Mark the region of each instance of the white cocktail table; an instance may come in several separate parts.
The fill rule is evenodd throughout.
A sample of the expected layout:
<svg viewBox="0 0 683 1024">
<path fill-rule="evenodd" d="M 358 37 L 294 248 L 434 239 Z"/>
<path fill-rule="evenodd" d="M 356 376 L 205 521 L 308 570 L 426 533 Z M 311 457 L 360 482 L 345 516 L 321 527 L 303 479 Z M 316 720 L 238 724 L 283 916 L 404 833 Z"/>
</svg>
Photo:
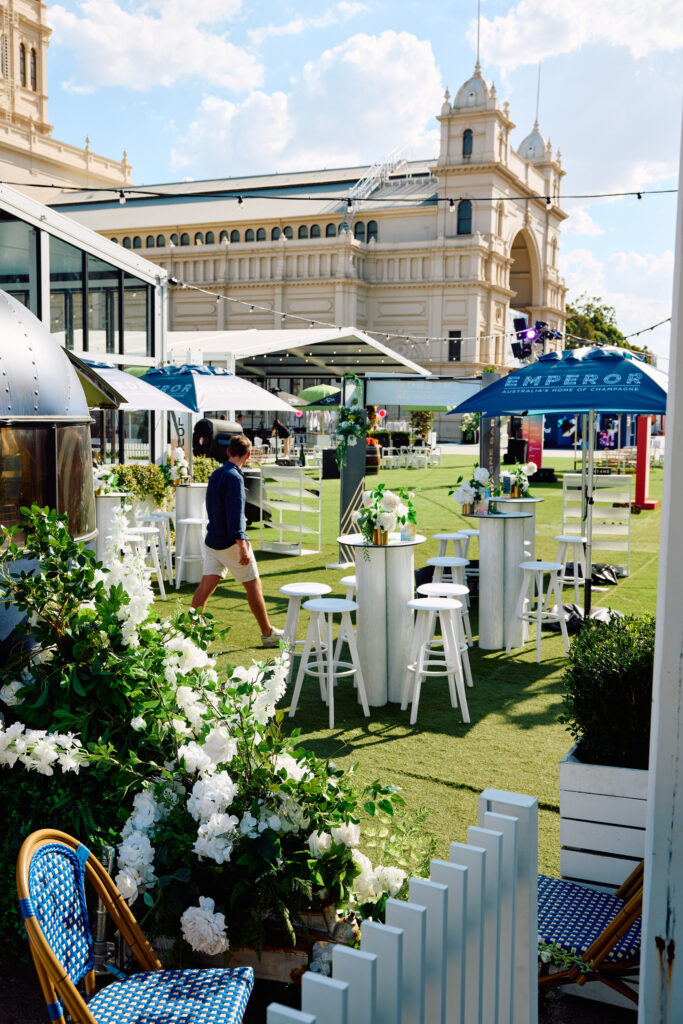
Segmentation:
<svg viewBox="0 0 683 1024">
<path fill-rule="evenodd" d="M 513 631 L 512 647 L 523 646 L 529 626 L 521 620 L 512 621 L 523 575 L 520 565 L 526 560 L 524 542 L 524 529 L 525 521 L 533 518 L 530 513 L 508 512 L 495 514 L 473 514 L 466 517 L 477 519 L 479 528 L 479 647 L 488 650 L 504 649 L 508 641 L 508 632 Z"/>
<path fill-rule="evenodd" d="M 369 705 L 382 706 L 389 702 L 401 703 L 402 686 L 407 666 L 412 629 L 412 613 L 406 603 L 414 597 L 414 547 L 427 539 L 419 534 L 413 540 L 402 541 L 398 533 L 389 535 L 389 545 L 365 545 L 361 534 L 344 535 L 338 538 L 338 543 L 352 548 L 355 556 L 355 573 L 357 581 L 356 599 L 358 606 L 356 631 L 358 651 Z"/>
<path fill-rule="evenodd" d="M 535 541 L 536 531 L 535 520 L 536 504 L 544 501 L 544 498 L 524 497 L 517 498 L 503 497 L 496 497 L 491 499 L 502 512 L 529 513 L 532 518 L 524 522 L 524 539 L 527 558 L 535 559 Z"/>
</svg>

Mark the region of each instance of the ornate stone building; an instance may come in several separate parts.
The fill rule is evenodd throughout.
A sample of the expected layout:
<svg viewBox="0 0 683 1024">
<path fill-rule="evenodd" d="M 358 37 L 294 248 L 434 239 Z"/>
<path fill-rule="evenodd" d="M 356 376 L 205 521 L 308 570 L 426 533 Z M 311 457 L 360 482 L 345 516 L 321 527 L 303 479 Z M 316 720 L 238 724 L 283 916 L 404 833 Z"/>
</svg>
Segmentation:
<svg viewBox="0 0 683 1024">
<path fill-rule="evenodd" d="M 51 31 L 45 20 L 46 5 L 38 0 L 3 0 L 0 4 L 0 180 L 14 184 L 39 200 L 46 201 L 51 194 L 46 188 L 30 189 L 31 185 L 56 183 L 65 186 L 87 187 L 131 183 L 131 168 L 124 153 L 121 163 L 92 153 L 87 139 L 84 149 L 53 139 L 48 117 L 48 103 L 46 59 Z"/>
<path fill-rule="evenodd" d="M 447 91 L 440 113 L 441 143 L 437 160 L 366 167 L 152 186 L 146 196 L 129 195 L 124 206 L 117 197 L 84 192 L 58 201 L 61 211 L 164 267 L 172 277 L 225 297 L 226 302 L 183 288 L 170 289 L 169 329 L 214 330 L 301 326 L 282 312 L 329 324 L 358 326 L 438 374 L 471 374 L 490 366 L 500 369 L 511 363 L 511 311 L 517 310 L 562 332 L 565 320 L 565 286 L 558 269 L 560 226 L 566 215 L 561 208 L 562 162 L 536 126 L 515 150 L 510 137 L 514 127 L 507 102 L 500 107 L 495 89 L 483 80 L 479 67 L 451 101 Z"/>
</svg>

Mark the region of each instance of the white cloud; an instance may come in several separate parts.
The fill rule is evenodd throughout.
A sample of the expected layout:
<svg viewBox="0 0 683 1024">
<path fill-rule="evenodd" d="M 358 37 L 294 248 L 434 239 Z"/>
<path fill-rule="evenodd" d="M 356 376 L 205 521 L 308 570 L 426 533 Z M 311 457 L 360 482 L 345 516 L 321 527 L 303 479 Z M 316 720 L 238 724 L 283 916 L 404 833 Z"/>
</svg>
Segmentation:
<svg viewBox="0 0 683 1024">
<path fill-rule="evenodd" d="M 73 53 L 75 72 L 64 88 L 81 92 L 104 86 L 120 86 L 137 90 L 146 90 L 159 85 L 169 87 L 182 80 L 198 80 L 240 91 L 257 87 L 263 79 L 263 67 L 253 55 L 230 42 L 223 26 L 241 10 L 241 0 L 206 0 L 194 6 L 179 0 L 154 0 L 128 8 L 123 0 L 83 0 L 75 12 L 58 5 L 50 7 L 47 17 L 58 43 Z"/>
<path fill-rule="evenodd" d="M 503 15 L 481 20 L 481 51 L 488 61 L 506 69 L 537 63 L 540 57 L 544 59 L 573 52 L 589 44 L 626 48 L 637 59 L 659 52 L 670 52 L 683 45 L 683 8 L 680 0 L 630 0 L 629 4 L 620 0 L 571 0 L 522 0 Z M 476 38 L 476 23 L 470 23 L 468 38 L 473 45 Z"/>
<path fill-rule="evenodd" d="M 385 31 L 376 36 L 357 34 L 308 63 L 289 92 L 253 93 L 239 105 L 212 96 L 204 99 L 186 135 L 178 141 L 172 155 L 173 166 L 192 166 L 194 173 L 211 174 L 244 173 L 351 165 L 382 157 L 399 146 L 406 146 L 411 156 L 432 155 L 438 150 L 438 133 L 425 128 L 441 103 L 442 81 L 430 44 L 406 32 Z"/>
<path fill-rule="evenodd" d="M 563 226 L 563 234 L 571 234 L 579 236 L 595 236 L 604 234 L 604 229 L 598 224 L 594 220 L 584 207 L 577 207 L 568 211 L 570 217 Z"/>
<path fill-rule="evenodd" d="M 249 37 L 254 45 L 261 46 L 266 38 L 285 36 L 298 35 L 310 28 L 323 28 L 346 21 L 360 13 L 366 12 L 368 8 L 366 4 L 359 2 L 348 2 L 348 0 L 342 0 L 333 7 L 330 7 L 317 17 L 305 18 L 300 15 L 284 24 L 276 25 L 271 23 L 265 26 L 248 31 Z"/>
<path fill-rule="evenodd" d="M 619 329 L 626 334 L 646 328 L 671 315 L 674 255 L 670 249 L 659 254 L 630 251 L 615 251 L 601 261 L 589 249 L 577 249 L 563 255 L 561 268 L 569 288 L 569 301 L 576 300 L 581 293 L 599 297 L 615 308 Z M 661 355 L 668 355 L 668 341 L 670 328 L 668 324 L 640 337 L 639 342 L 646 345 Z"/>
</svg>

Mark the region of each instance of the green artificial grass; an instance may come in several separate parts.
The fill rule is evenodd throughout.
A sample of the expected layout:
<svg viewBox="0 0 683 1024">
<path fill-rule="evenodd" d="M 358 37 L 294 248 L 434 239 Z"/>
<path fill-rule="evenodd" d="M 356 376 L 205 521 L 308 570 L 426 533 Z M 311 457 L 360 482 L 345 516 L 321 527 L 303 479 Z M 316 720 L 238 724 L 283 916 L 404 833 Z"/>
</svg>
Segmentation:
<svg viewBox="0 0 683 1024">
<path fill-rule="evenodd" d="M 327 729 L 327 710 L 320 700 L 317 681 L 307 677 L 295 718 L 285 717 L 284 730 L 299 727 L 306 747 L 347 767 L 357 762 L 359 781 L 380 780 L 401 785 L 409 822 L 420 809 L 428 811 L 424 828 L 436 841 L 436 856 L 447 856 L 449 840 L 466 841 L 468 826 L 477 824 L 476 796 L 487 786 L 533 795 L 539 799 L 539 867 L 544 873 L 559 874 L 558 762 L 572 744 L 569 733 L 556 721 L 561 710 L 561 677 L 565 661 L 560 634 L 544 633 L 541 665 L 535 664 L 535 642 L 511 653 L 480 651 L 476 645 L 477 609 L 473 603 L 472 623 L 476 641 L 470 656 L 475 687 L 467 692 L 471 723 L 463 725 L 458 711 L 450 708 L 445 680 L 436 679 L 423 686 L 417 725 L 410 727 L 407 713 L 392 705 L 371 709 L 371 717 L 365 720 L 348 679 L 340 683 L 335 695 L 335 729 Z M 388 470 L 366 480 L 369 487 L 383 481 L 392 491 L 405 486 L 416 492 L 418 531 L 429 539 L 415 550 L 416 569 L 437 553 L 438 543 L 430 538 L 436 532 L 471 526 L 447 491 L 461 474 L 469 473 L 475 458 L 457 454 L 444 457 L 444 465 L 426 470 Z M 341 573 L 324 570 L 325 564 L 338 559 L 339 481 L 323 481 L 323 542 L 321 554 L 296 557 L 259 552 L 258 525 L 250 530 L 272 623 L 282 627 L 288 602 L 278 591 L 285 582 L 312 580 L 327 582 L 342 597 Z M 657 579 L 660 513 L 653 511 L 631 516 L 631 573 L 616 586 L 594 594 L 593 602 L 638 615 L 655 611 Z M 245 664 L 273 657 L 273 651 L 261 651 L 259 630 L 248 609 L 243 588 L 230 579 L 222 583 L 207 606 L 219 628 L 231 627 L 214 651 L 220 664 Z M 559 482 L 534 486 L 533 494 L 546 500 L 536 506 L 537 557 L 554 559 L 556 546 L 553 536 L 561 532 L 562 474 L 574 468 L 571 459 L 545 459 L 545 465 L 554 465 Z M 662 470 L 652 470 L 650 496 L 661 498 Z M 184 608 L 188 605 L 195 585 L 183 585 L 177 597 Z M 298 633 L 303 637 L 307 618 L 303 612 Z M 168 613 L 169 606 L 157 601 L 158 612 Z M 471 558 L 479 557 L 475 541 L 469 551 Z M 573 589 L 567 588 L 564 601 L 573 601 Z"/>
</svg>

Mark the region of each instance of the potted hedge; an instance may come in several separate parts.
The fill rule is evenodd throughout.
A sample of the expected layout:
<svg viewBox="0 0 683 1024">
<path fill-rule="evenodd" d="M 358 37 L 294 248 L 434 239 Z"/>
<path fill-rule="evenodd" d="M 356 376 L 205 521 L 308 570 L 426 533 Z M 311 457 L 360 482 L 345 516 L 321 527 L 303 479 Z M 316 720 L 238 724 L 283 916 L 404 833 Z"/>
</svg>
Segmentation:
<svg viewBox="0 0 683 1024">
<path fill-rule="evenodd" d="M 565 877 L 616 888 L 644 853 L 647 801 L 649 741 L 655 637 L 655 617 L 612 616 L 608 622 L 588 620 L 573 640 L 564 677 L 563 712 L 559 719 L 570 731 L 576 743 L 559 764 L 560 799 L 561 873 Z"/>
</svg>

